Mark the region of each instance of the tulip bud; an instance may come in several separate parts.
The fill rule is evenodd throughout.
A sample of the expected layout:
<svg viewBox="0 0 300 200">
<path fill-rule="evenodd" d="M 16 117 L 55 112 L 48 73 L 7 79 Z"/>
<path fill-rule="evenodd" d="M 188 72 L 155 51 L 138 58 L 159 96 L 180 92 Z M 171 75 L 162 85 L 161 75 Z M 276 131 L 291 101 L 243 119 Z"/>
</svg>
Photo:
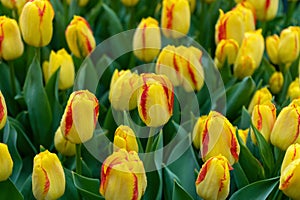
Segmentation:
<svg viewBox="0 0 300 200">
<path fill-rule="evenodd" d="M 265 87 L 260 89 L 255 92 L 254 96 L 253 96 L 248 108 L 248 112 L 250 113 L 251 116 L 254 107 L 255 105 L 259 105 L 269 103 L 272 99 L 272 95 L 268 89 L 268 88 Z"/>
<path fill-rule="evenodd" d="M 13 167 L 13 161 L 9 152 L 7 145 L 3 143 L 0 143 L 0 164 L 1 162 L 0 169 L 0 182 L 3 181 L 7 180 L 12 173 Z"/>
<path fill-rule="evenodd" d="M 270 138 L 273 145 L 276 146 L 282 150 L 286 150 L 291 144 L 299 143 L 300 141 L 299 132 L 300 134 L 300 124 L 299 126 L 300 120 L 299 122 L 300 116 L 300 107 L 294 104 L 292 104 L 288 106 L 283 108 L 279 114 L 273 128 Z"/>
<path fill-rule="evenodd" d="M 197 4 L 196 0 L 189 0 L 190 12 L 193 13 L 196 7 L 196 2 Z"/>
<path fill-rule="evenodd" d="M 136 30 L 133 39 L 133 48 L 135 56 L 141 60 L 147 62 L 152 61 L 158 54 L 160 50 L 161 46 L 161 38 L 160 31 L 157 20 L 151 17 L 149 17 L 145 19 L 143 18 Z"/>
<path fill-rule="evenodd" d="M 120 72 L 116 69 L 112 77 L 110 85 L 109 99 L 113 108 L 116 110 L 131 110 L 137 107 L 137 95 L 139 76 L 135 73 L 131 73 L 130 70 L 125 70 L 127 71 L 121 70 Z"/>
<path fill-rule="evenodd" d="M 207 115 L 206 115 L 199 117 L 194 127 L 193 132 L 193 145 L 194 145 L 196 149 L 200 149 L 201 139 L 201 134 L 203 131 L 205 127 L 205 125 L 204 127 L 207 117 Z"/>
<path fill-rule="evenodd" d="M 121 1 L 124 5 L 129 7 L 134 6 L 140 1 L 138 0 L 121 0 Z"/>
<path fill-rule="evenodd" d="M 244 143 L 245 144 L 246 144 L 248 135 L 249 133 L 249 129 L 244 130 L 240 129 L 238 131 L 239 138 L 240 137 Z"/>
<path fill-rule="evenodd" d="M 221 40 L 217 45 L 215 56 L 217 59 L 219 64 L 218 68 L 221 68 L 224 64 L 227 59 L 227 63 L 230 65 L 234 63 L 238 53 L 239 47 L 238 43 L 234 40 L 232 39 L 228 39 L 226 40 Z"/>
<path fill-rule="evenodd" d="M 129 153 L 129 151 L 133 151 L 138 152 L 138 146 L 134 131 L 129 127 L 127 126 L 121 125 L 116 129 L 114 139 L 114 151 L 116 151 L 121 148 L 126 149 Z"/>
<path fill-rule="evenodd" d="M 95 39 L 93 35 L 93 33 L 88 22 L 82 17 L 78 16 L 74 16 L 72 20 L 68 26 L 65 32 L 65 34 L 68 46 L 71 51 L 75 56 L 79 58 L 83 58 L 89 55 L 94 49 L 96 45 Z"/>
<path fill-rule="evenodd" d="M 300 144 L 296 143 L 291 145 L 287 148 L 283 161 L 282 160 L 281 171 L 281 175 L 285 169 L 286 169 L 289 164 L 295 160 L 300 159 Z"/>
<path fill-rule="evenodd" d="M 245 32 L 252 31 L 256 30 L 255 29 L 255 18 L 254 13 L 256 13 L 252 11 L 253 7 L 249 2 L 243 2 L 238 4 L 232 9 L 241 13 L 243 18 L 245 30 Z"/>
<path fill-rule="evenodd" d="M 59 89 L 64 90 L 70 88 L 74 83 L 75 71 L 74 64 L 72 58 L 65 50 L 66 49 L 61 49 L 56 53 L 52 50 L 50 54 L 50 56 L 49 63 L 45 62 L 43 64 L 43 69 L 45 81 L 47 83 L 51 77 L 60 66 L 59 81 Z"/>
<path fill-rule="evenodd" d="M 300 85 L 299 78 L 297 78 L 292 82 L 291 82 L 288 88 L 287 97 L 288 97 L 292 100 L 300 97 Z"/>
<path fill-rule="evenodd" d="M 90 0 L 77 0 L 78 5 L 81 7 L 82 7 L 86 6 L 89 1 Z M 71 0 L 67 0 L 67 2 L 70 6 L 71 3 Z"/>
<path fill-rule="evenodd" d="M 61 128 L 59 127 L 56 132 L 55 135 L 54 140 L 54 144 L 57 151 L 63 155 L 68 156 L 74 156 L 76 152 L 76 148 L 75 144 L 71 143 L 70 141 L 66 140 L 61 131 Z"/>
<path fill-rule="evenodd" d="M 264 50 L 264 39 L 262 35 L 262 30 L 260 29 L 258 30 L 253 32 L 249 32 L 245 33 L 243 41 L 237 56 L 234 66 L 234 74 L 237 78 L 241 79 L 247 76 L 251 76 L 258 67 L 260 64 L 263 56 Z M 255 49 L 255 51 L 252 50 Z"/>
<path fill-rule="evenodd" d="M 205 162 L 202 166 L 195 183 L 197 193 L 201 198 L 209 200 L 225 200 L 229 194 L 230 186 L 230 175 L 229 170 L 233 169 L 232 168 L 229 163 L 225 156 L 219 155 L 217 155 L 219 156 L 212 157 Z"/>
<path fill-rule="evenodd" d="M 186 0 L 163 0 L 163 5 L 162 10 L 161 21 L 162 25 L 160 26 L 164 29 L 162 31 L 165 36 L 169 38 L 178 38 L 182 37 L 188 33 L 190 26 L 190 19 L 191 15 L 188 1 Z"/>
<path fill-rule="evenodd" d="M 7 119 L 7 109 L 4 97 L 1 91 L 0 92 L 0 130 L 5 126 Z"/>
<path fill-rule="evenodd" d="M 140 200 L 145 191 L 147 186 L 147 179 L 143 163 L 140 159 L 135 151 L 130 151 L 129 153 L 123 149 L 118 150 L 120 151 L 115 152 L 106 159 L 103 164 L 101 170 L 101 177 L 100 194 L 104 196 L 106 200 L 123 199 L 131 199 Z"/>
<path fill-rule="evenodd" d="M 5 16 L 0 16 L 0 28 L 1 26 L 0 33 L 0 59 L 2 58 L 5 60 L 13 60 L 19 57 L 23 54 L 24 48 L 24 46 L 21 37 L 20 31 L 17 22 L 13 19 L 8 18 Z"/>
<path fill-rule="evenodd" d="M 278 94 L 281 90 L 283 86 L 284 80 L 283 74 L 280 72 L 274 72 L 270 78 L 269 81 L 270 89 L 273 94 Z"/>
<path fill-rule="evenodd" d="M 146 125 L 150 127 L 158 127 L 163 125 L 167 123 L 173 113 L 174 95 L 173 91 L 174 89 L 172 84 L 170 80 L 166 76 L 162 75 L 157 75 L 148 73 L 150 74 L 141 74 L 140 80 L 143 85 L 139 90 L 137 99 L 139 116 Z"/>
<path fill-rule="evenodd" d="M 280 35 L 280 41 L 278 49 L 278 53 L 279 61 L 284 64 L 286 64 L 294 62 L 297 58 L 299 54 L 299 38 L 300 40 L 298 32 L 296 30 L 289 28 L 287 28 L 283 30 Z"/>
<path fill-rule="evenodd" d="M 58 199 L 64 194 L 65 190 L 65 176 L 63 168 L 60 161 L 57 156 L 57 155 L 46 150 L 46 151 L 40 153 L 34 157 L 33 169 L 32 176 L 32 189 L 34 197 L 38 200 L 47 199 Z"/>
<path fill-rule="evenodd" d="M 239 157 L 240 147 L 235 134 L 236 130 L 228 120 L 221 114 L 215 111 L 211 111 L 203 123 L 202 121 L 199 128 L 195 127 L 194 128 L 195 131 L 192 133 L 195 135 L 199 134 L 200 140 L 200 150 L 203 161 L 207 161 L 210 157 L 216 156 L 220 154 L 224 156 L 229 160 L 230 164 L 233 164 L 238 161 Z M 199 126 L 198 122 L 195 126 Z M 198 129 L 199 133 L 195 133 Z"/>
<path fill-rule="evenodd" d="M 254 126 L 255 126 L 265 139 L 268 143 L 270 139 L 270 135 L 273 128 L 274 124 L 276 120 L 276 109 L 275 105 L 271 103 L 272 104 L 266 105 L 255 105 L 252 114 L 252 122 Z M 251 137 L 254 144 L 256 144 L 256 138 L 252 130 L 251 135 Z"/>
<path fill-rule="evenodd" d="M 249 2 L 254 6 L 256 13 L 257 18 L 258 20 L 267 21 L 271 20 L 275 18 L 277 13 L 279 4 L 279 0 L 246 0 Z"/>
<path fill-rule="evenodd" d="M 10 9 L 13 9 L 18 11 L 18 14 L 20 14 L 22 10 L 24 5 L 29 1 L 27 0 L 1 0 L 2 5 Z"/>
<path fill-rule="evenodd" d="M 61 131 L 64 137 L 71 142 L 77 144 L 83 143 L 87 141 L 92 138 L 93 134 L 97 121 L 99 113 L 99 106 L 98 101 L 95 95 L 86 90 L 74 91 L 70 96 L 61 121 L 60 128 L 61 126 Z"/>
<path fill-rule="evenodd" d="M 20 20 L 19 21 L 20 27 L 24 41 L 28 44 L 35 47 L 41 47 L 45 46 L 49 44 L 51 40 L 53 32 L 53 27 L 54 11 L 50 2 L 42 0 L 33 0 L 26 3 L 24 7 L 20 16 Z"/>
<path fill-rule="evenodd" d="M 269 36 L 266 38 L 266 48 L 268 56 L 270 60 L 273 64 L 279 64 L 278 55 L 278 50 L 280 41 L 280 37 L 279 39 L 278 35 L 274 34 L 275 35 Z"/>
</svg>

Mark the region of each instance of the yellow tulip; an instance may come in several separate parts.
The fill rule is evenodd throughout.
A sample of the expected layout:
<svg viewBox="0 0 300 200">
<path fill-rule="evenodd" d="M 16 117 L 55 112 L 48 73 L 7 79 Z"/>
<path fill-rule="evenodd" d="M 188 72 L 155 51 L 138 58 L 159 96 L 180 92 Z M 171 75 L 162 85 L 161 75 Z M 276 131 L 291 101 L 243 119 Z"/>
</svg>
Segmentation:
<svg viewBox="0 0 300 200">
<path fill-rule="evenodd" d="M 205 123 L 207 118 L 207 115 L 206 115 L 199 117 L 195 125 L 194 124 L 193 133 L 193 145 L 194 145 L 196 149 L 200 149 L 200 146 L 202 142 L 201 139 L 201 134 L 203 131 L 205 127 Z"/>
<path fill-rule="evenodd" d="M 169 38 L 178 38 L 182 37 L 188 33 L 189 32 L 191 15 L 188 0 L 163 0 L 162 12 L 161 17 L 161 26 L 163 29 L 162 31 L 165 36 Z"/>
<path fill-rule="evenodd" d="M 278 94 L 281 90 L 283 86 L 284 80 L 284 78 L 282 72 L 274 72 L 270 78 L 269 81 L 270 89 L 273 94 Z"/>
<path fill-rule="evenodd" d="M 234 76 L 240 79 L 241 79 L 247 76 L 251 76 L 258 67 L 260 64 L 263 56 L 264 48 L 264 39 L 261 32 L 262 31 L 260 28 L 259 30 L 245 33 L 243 41 L 238 53 L 234 66 Z M 255 51 L 252 50 L 255 49 Z"/>
<path fill-rule="evenodd" d="M 260 89 L 255 92 L 254 96 L 253 96 L 248 108 L 248 112 L 250 113 L 251 116 L 254 107 L 255 105 L 268 104 L 272 99 L 272 95 L 268 89 L 268 88 L 265 87 Z"/>
<path fill-rule="evenodd" d="M 238 134 L 240 138 L 241 138 L 244 143 L 245 144 L 246 144 L 248 135 L 249 135 L 249 129 L 241 130 L 243 129 L 238 129 Z"/>
<path fill-rule="evenodd" d="M 75 144 L 71 143 L 70 141 L 66 140 L 61 131 L 61 128 L 59 127 L 56 132 L 55 135 L 54 140 L 54 144 L 57 151 L 63 155 L 68 156 L 74 156 L 76 152 L 76 148 Z"/>
<path fill-rule="evenodd" d="M 281 167 L 281 175 L 285 169 L 286 169 L 289 164 L 295 160 L 300 159 L 300 144 L 296 143 L 291 145 L 287 148 L 287 149 L 285 153 L 284 159 L 283 159 Z"/>
<path fill-rule="evenodd" d="M 51 153 L 47 150 L 40 153 L 34 157 L 33 169 L 32 176 L 32 189 L 34 197 L 38 200 L 49 199 L 57 199 L 61 197 L 65 191 L 65 176 L 63 168 L 60 161 L 55 153 Z"/>
<path fill-rule="evenodd" d="M 81 7 L 83 7 L 87 5 L 89 1 L 90 0 L 77 0 L 78 5 Z M 71 3 L 71 0 L 67 0 L 67 2 L 70 6 Z"/>
<path fill-rule="evenodd" d="M 5 16 L 0 16 L 0 28 L 1 26 L 0 33 L 0 58 L 2 58 L 5 60 L 11 60 L 15 59 L 19 57 L 23 54 L 24 48 L 24 46 L 21 37 L 20 31 L 17 22 L 13 19 L 11 19 Z"/>
<path fill-rule="evenodd" d="M 50 54 L 50 56 L 49 63 L 45 62 L 43 64 L 43 69 L 45 81 L 47 83 L 51 77 L 60 66 L 59 81 L 59 89 L 64 90 L 69 88 L 74 85 L 75 71 L 74 64 L 71 56 L 67 53 L 65 49 L 61 49 L 56 53 L 52 50 Z"/>
<path fill-rule="evenodd" d="M 296 99 L 300 97 L 300 85 L 299 78 L 297 78 L 292 82 L 291 82 L 288 88 L 287 97 L 288 97 L 292 100 Z"/>
<path fill-rule="evenodd" d="M 162 75 L 157 75 L 148 73 L 150 74 L 142 74 L 140 79 L 142 87 L 139 90 L 137 100 L 139 116 L 146 125 L 150 127 L 158 127 L 163 125 L 167 123 L 172 115 L 173 113 L 174 95 L 173 91 L 175 91 L 171 82 L 166 76 Z"/>
<path fill-rule="evenodd" d="M 126 6 L 130 6 L 128 7 L 133 6 L 134 6 L 140 1 L 138 0 L 121 0 L 121 2 Z"/>
<path fill-rule="evenodd" d="M 94 49 L 96 45 L 95 39 L 93 35 L 93 33 L 88 22 L 82 17 L 78 16 L 74 16 L 72 20 L 68 26 L 65 32 L 65 34 L 68 46 L 71 51 L 75 56 L 79 58 L 83 58 L 89 55 Z"/>
<path fill-rule="evenodd" d="M 25 4 L 26 3 L 30 0 L 1 0 L 2 5 L 10 9 L 13 9 L 18 11 L 18 14 L 20 14 Z"/>
<path fill-rule="evenodd" d="M 13 167 L 13 161 L 9 152 L 7 145 L 3 143 L 0 143 L 0 164 L 1 162 L 0 169 L 0 182 L 3 181 L 7 180 L 12 173 Z"/>
<path fill-rule="evenodd" d="M 5 126 L 7 119 L 7 109 L 5 100 L 3 95 L 0 89 L 0 130 Z"/>
<path fill-rule="evenodd" d="M 151 17 L 147 17 L 149 18 L 143 18 L 139 25 L 138 26 L 134 34 L 133 41 L 133 51 L 136 57 L 143 61 L 148 62 L 153 60 L 158 54 L 160 50 L 161 46 L 161 36 L 159 27 L 158 22 L 157 20 Z"/>
<path fill-rule="evenodd" d="M 135 73 L 131 73 L 130 70 L 125 70 L 127 71 L 121 70 L 120 72 L 116 69 L 112 77 L 110 85 L 109 99 L 113 108 L 116 110 L 131 110 L 137 107 L 137 93 L 139 80 L 139 76 Z"/>
<path fill-rule="evenodd" d="M 254 31 L 255 29 L 255 12 L 253 7 L 252 4 L 251 4 L 247 2 L 241 2 L 243 3 L 239 3 L 232 9 L 235 11 L 241 12 L 244 23 L 244 30 L 245 32 Z"/>
<path fill-rule="evenodd" d="M 20 27 L 24 41 L 28 44 L 35 47 L 41 47 L 45 46 L 49 44 L 52 38 L 53 31 L 53 27 L 54 11 L 50 2 L 42 0 L 33 0 L 26 3 L 21 13 L 19 21 Z"/>
<path fill-rule="evenodd" d="M 196 1 L 198 0 L 189 0 L 190 11 L 192 14 L 195 10 L 197 5 L 196 6 L 197 2 Z"/>
<path fill-rule="evenodd" d="M 268 56 L 270 60 L 273 64 L 279 64 L 278 52 L 279 48 L 280 39 L 278 35 L 274 34 L 275 35 L 269 36 L 266 38 L 266 49 Z"/>
<path fill-rule="evenodd" d="M 147 179 L 143 163 L 138 156 L 138 154 L 134 151 L 127 152 L 126 150 L 120 149 L 119 151 L 115 152 L 106 159 L 103 164 L 101 170 L 101 184 L 99 190 L 100 194 L 104 196 L 106 200 L 123 199 L 129 199 L 140 200 L 145 191 L 147 186 Z"/>
<path fill-rule="evenodd" d="M 83 143 L 92 138 L 93 134 L 97 121 L 99 113 L 99 106 L 98 101 L 95 95 L 86 90 L 74 91 L 70 96 L 61 121 L 60 128 L 61 126 L 61 131 L 64 137 L 71 142 L 77 144 Z"/>
<path fill-rule="evenodd" d="M 233 64 L 235 61 L 238 53 L 239 47 L 238 43 L 235 40 L 231 39 L 227 39 L 225 40 L 221 40 L 217 45 L 215 56 L 216 60 L 217 58 L 218 68 L 221 68 L 224 64 L 226 59 L 229 65 Z"/>
<path fill-rule="evenodd" d="M 197 194 L 202 198 L 208 200 L 225 200 L 229 194 L 230 186 L 230 175 L 229 170 L 233 169 L 232 168 L 229 163 L 226 157 L 225 157 L 221 155 L 217 155 L 219 156 L 212 157 L 205 162 L 202 166 L 195 183 L 196 187 Z"/>
<path fill-rule="evenodd" d="M 267 21 L 271 20 L 275 18 L 277 13 L 279 4 L 279 0 L 246 0 L 251 3 L 255 9 L 257 18 L 258 20 Z"/>
<path fill-rule="evenodd" d="M 138 152 L 138 146 L 134 131 L 129 127 L 127 126 L 121 125 L 116 129 L 114 139 L 114 151 L 116 151 L 121 148 L 126 149 L 129 153 L 129 151 L 133 151 Z"/>
</svg>

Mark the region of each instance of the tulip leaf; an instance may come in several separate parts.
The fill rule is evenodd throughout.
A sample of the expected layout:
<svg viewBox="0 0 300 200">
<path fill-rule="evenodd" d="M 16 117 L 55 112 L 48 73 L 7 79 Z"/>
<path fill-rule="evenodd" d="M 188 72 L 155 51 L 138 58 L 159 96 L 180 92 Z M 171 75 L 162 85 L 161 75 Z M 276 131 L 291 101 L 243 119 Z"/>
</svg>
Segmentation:
<svg viewBox="0 0 300 200">
<path fill-rule="evenodd" d="M 33 200 L 36 198 L 33 196 L 32 187 L 32 174 L 30 174 L 24 182 L 24 184 L 22 186 L 21 190 L 20 190 L 22 194 L 24 197 L 24 199 Z"/>
<path fill-rule="evenodd" d="M 288 88 L 291 82 L 293 81 L 292 78 L 291 74 L 289 70 L 286 70 L 284 73 L 284 81 L 280 94 L 279 93 L 277 100 L 278 98 L 278 103 L 281 104 L 286 100 L 287 96 Z"/>
<path fill-rule="evenodd" d="M 118 17 L 114 11 L 108 6 L 104 3 L 103 2 L 102 6 L 104 10 L 105 14 L 104 14 L 107 21 L 108 19 L 108 27 L 106 27 L 110 32 L 111 35 L 114 35 L 119 33 L 123 31 L 122 25 L 119 18 Z"/>
<path fill-rule="evenodd" d="M 188 200 L 193 200 L 193 198 L 175 179 L 174 181 L 174 187 L 173 189 L 172 200 L 183 200 L 181 199 Z"/>
<path fill-rule="evenodd" d="M 279 181 L 279 177 L 274 177 L 276 178 L 272 178 L 259 181 L 253 183 L 248 185 L 237 191 L 231 196 L 230 200 L 234 200 L 247 199 L 249 200 L 254 199 L 252 200 L 259 199 L 267 199 L 267 198 L 271 193 L 276 186 L 278 186 Z"/>
<path fill-rule="evenodd" d="M 172 197 L 175 181 L 179 183 L 180 183 L 179 179 L 168 167 L 164 165 L 163 172 L 163 176 L 164 188 L 164 195 L 165 199 L 172 199 Z"/>
<path fill-rule="evenodd" d="M 8 180 L 0 182 L 0 199 L 9 199 L 18 200 L 22 200 L 24 199 L 23 196 L 10 179 L 8 179 Z"/>
<path fill-rule="evenodd" d="M 94 179 L 82 176 L 74 172 L 72 172 L 73 180 L 76 187 L 82 196 L 83 197 L 86 199 L 92 199 L 90 200 L 97 199 L 104 199 L 99 193 L 100 183 L 99 179 Z"/>
<path fill-rule="evenodd" d="M 243 169 L 239 163 L 235 163 L 233 166 L 233 171 L 231 171 L 231 175 L 232 174 L 237 187 L 239 189 L 249 184 L 248 178 L 247 177 Z"/>
<path fill-rule="evenodd" d="M 251 118 L 246 108 L 243 106 L 242 111 L 241 118 L 239 126 L 240 129 L 246 129 L 250 127 L 251 119 Z"/>
<path fill-rule="evenodd" d="M 51 127 L 52 121 L 52 117 L 51 108 L 48 99 L 47 95 L 43 86 L 42 73 L 40 64 L 36 56 L 32 62 L 28 70 L 24 86 L 24 95 L 26 104 L 27 104 L 30 123 L 33 133 L 35 144 L 37 146 L 42 145 L 46 148 L 50 147 L 52 143 L 53 139 L 53 134 L 49 134 Z"/>
</svg>

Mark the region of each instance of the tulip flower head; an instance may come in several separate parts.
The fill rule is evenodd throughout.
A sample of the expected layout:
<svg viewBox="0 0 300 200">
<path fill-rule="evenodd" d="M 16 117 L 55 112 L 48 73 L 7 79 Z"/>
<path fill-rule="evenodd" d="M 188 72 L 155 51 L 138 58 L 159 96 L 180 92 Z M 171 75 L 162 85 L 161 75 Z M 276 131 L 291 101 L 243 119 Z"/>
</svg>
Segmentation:
<svg viewBox="0 0 300 200">
<path fill-rule="evenodd" d="M 222 40 L 218 43 L 215 54 L 215 58 L 217 59 L 217 67 L 220 68 L 223 66 L 226 60 L 229 65 L 234 64 L 235 61 L 239 50 L 239 46 L 237 42 L 233 39 L 225 39 L 227 40 Z"/>
<path fill-rule="evenodd" d="M 90 0 L 78 0 L 77 2 L 80 7 L 83 7 L 87 5 L 89 1 Z M 71 0 L 67 0 L 67 2 L 70 6 L 71 3 Z"/>
<path fill-rule="evenodd" d="M 134 6 L 140 1 L 138 0 L 121 0 L 121 1 L 124 5 L 129 7 Z"/>
<path fill-rule="evenodd" d="M 276 16 L 278 10 L 279 4 L 279 0 L 245 0 L 248 2 L 252 4 L 255 9 L 255 12 L 258 20 L 264 21 L 268 21 L 274 19 Z"/>
<path fill-rule="evenodd" d="M 240 129 L 238 131 L 239 138 L 240 137 L 244 143 L 245 144 L 246 144 L 248 135 L 249 135 L 249 129 L 244 130 Z"/>
<path fill-rule="evenodd" d="M 5 126 L 7 119 L 7 109 L 4 97 L 1 91 L 0 92 L 0 130 Z"/>
<path fill-rule="evenodd" d="M 194 145 L 196 149 L 200 149 L 201 141 L 202 143 L 201 138 L 201 134 L 203 131 L 204 130 L 207 117 L 207 115 L 206 115 L 199 117 L 194 127 L 193 132 L 193 145 Z"/>
<path fill-rule="evenodd" d="M 129 153 L 129 151 L 133 151 L 138 152 L 138 146 L 134 131 L 129 127 L 127 126 L 121 125 L 116 129 L 114 139 L 114 150 L 116 151 L 121 148 L 123 148 L 127 150 Z"/>
<path fill-rule="evenodd" d="M 274 72 L 271 76 L 269 80 L 270 89 L 273 94 L 278 94 L 281 90 L 283 86 L 284 80 L 284 78 L 282 72 Z"/>
<path fill-rule="evenodd" d="M 272 95 L 268 89 L 268 88 L 265 87 L 260 89 L 255 92 L 254 96 L 253 96 L 248 108 L 248 111 L 250 114 L 251 115 L 255 105 L 268 104 L 269 104 L 269 101 L 270 103 L 272 99 Z"/>
<path fill-rule="evenodd" d="M 3 143 L 0 143 L 0 164 L 1 162 L 0 169 L 0 182 L 3 181 L 7 180 L 12 173 L 13 167 L 13 161 L 9 152 L 7 145 Z"/>
<path fill-rule="evenodd" d="M 266 39 L 266 49 L 268 56 L 270 60 L 273 64 L 279 64 L 278 51 L 280 40 L 280 39 L 278 35 L 274 34 L 275 35 L 268 36 Z"/>
<path fill-rule="evenodd" d="M 288 88 L 287 97 L 288 97 L 292 100 L 296 99 L 300 97 L 300 85 L 299 78 L 297 78 L 292 82 L 291 82 Z"/>
<path fill-rule="evenodd" d="M 63 155 L 68 156 L 74 156 L 76 152 L 76 148 L 75 144 L 72 143 L 66 139 L 63 135 L 61 131 L 61 128 L 59 127 L 56 132 L 54 138 L 54 144 L 57 151 Z"/>
<path fill-rule="evenodd" d="M 3 5 L 4 6 L 10 9 L 18 9 L 18 11 L 22 11 L 20 10 L 22 9 L 24 5 L 28 0 L 1 0 L 1 2 Z"/>
</svg>

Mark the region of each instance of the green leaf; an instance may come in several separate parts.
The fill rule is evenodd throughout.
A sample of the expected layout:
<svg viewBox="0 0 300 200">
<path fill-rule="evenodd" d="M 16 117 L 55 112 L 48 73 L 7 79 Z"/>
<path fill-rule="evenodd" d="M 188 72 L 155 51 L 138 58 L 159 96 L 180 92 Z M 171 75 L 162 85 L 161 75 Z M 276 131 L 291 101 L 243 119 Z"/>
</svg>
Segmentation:
<svg viewBox="0 0 300 200">
<path fill-rule="evenodd" d="M 105 13 L 104 15 L 106 19 L 107 21 L 108 19 L 108 27 L 105 28 L 108 29 L 111 35 L 114 35 L 119 33 L 123 31 L 123 29 L 119 18 L 113 10 L 108 6 L 107 6 L 104 2 L 102 6 L 103 8 Z"/>
<path fill-rule="evenodd" d="M 21 192 L 24 197 L 24 199 L 29 200 L 35 200 L 35 197 L 33 196 L 32 187 L 32 174 L 30 174 L 25 181 L 21 189 Z"/>
<path fill-rule="evenodd" d="M 249 184 L 248 178 L 247 177 L 244 171 L 239 163 L 235 163 L 233 166 L 234 170 L 233 168 L 232 174 L 237 187 L 239 189 Z"/>
<path fill-rule="evenodd" d="M 172 197 L 175 181 L 179 182 L 180 183 L 179 179 L 170 169 L 169 170 L 167 166 L 164 166 L 163 170 L 163 174 L 164 188 L 165 188 L 164 191 L 164 195 L 165 199 L 172 199 Z"/>
<path fill-rule="evenodd" d="M 183 187 L 175 180 L 174 181 L 174 187 L 173 191 L 172 200 L 193 200 L 193 199 Z"/>
<path fill-rule="evenodd" d="M 0 182 L 0 199 L 7 199 L 18 200 L 22 200 L 24 199 L 23 196 L 10 179 L 8 179 L 8 180 Z"/>
<path fill-rule="evenodd" d="M 292 78 L 291 74 L 289 70 L 286 70 L 284 73 L 284 83 L 281 91 L 280 94 L 279 93 L 277 100 L 278 98 L 278 103 L 281 104 L 284 102 L 287 97 L 286 97 L 288 90 L 288 88 L 291 82 L 293 81 Z"/>
<path fill-rule="evenodd" d="M 50 105 L 48 100 L 47 95 L 43 86 L 42 74 L 40 65 L 36 57 L 35 57 L 28 70 L 24 86 L 24 95 L 25 99 L 28 109 L 30 124 L 31 125 L 34 137 L 35 145 L 42 145 L 46 148 L 50 147 L 53 141 L 54 134 L 49 134 L 51 128 L 52 120 L 52 115 Z"/>
<path fill-rule="evenodd" d="M 246 129 L 250 127 L 251 119 L 251 118 L 246 108 L 244 107 L 243 106 L 242 111 L 241 118 L 239 128 L 242 129 Z"/>
<path fill-rule="evenodd" d="M 276 178 L 272 178 L 259 181 L 253 183 L 237 191 L 231 196 L 230 200 L 234 200 L 247 199 L 249 200 L 254 199 L 252 200 L 259 199 L 267 199 L 267 198 L 271 193 L 275 187 L 276 187 L 279 182 L 279 177 L 274 177 Z"/>
<path fill-rule="evenodd" d="M 99 193 L 100 183 L 99 179 L 94 179 L 82 176 L 74 172 L 72 172 L 73 178 L 74 183 L 76 187 L 82 196 L 83 197 L 86 199 L 92 199 L 90 200 L 97 199 L 104 199 Z"/>
</svg>

